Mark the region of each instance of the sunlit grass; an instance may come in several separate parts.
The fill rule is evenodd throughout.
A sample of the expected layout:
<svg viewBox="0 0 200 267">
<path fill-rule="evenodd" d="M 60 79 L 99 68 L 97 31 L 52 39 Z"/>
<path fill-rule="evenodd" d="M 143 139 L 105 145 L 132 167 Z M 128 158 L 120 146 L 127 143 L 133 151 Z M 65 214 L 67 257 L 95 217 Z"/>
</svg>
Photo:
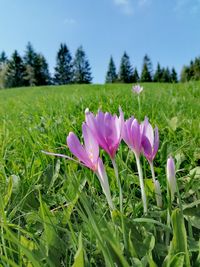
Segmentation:
<svg viewBox="0 0 200 267">
<path fill-rule="evenodd" d="M 131 91 L 131 85 L 79 85 L 54 87 L 21 88 L 0 91 L 0 224 L 1 228 L 0 243 L 0 265 L 5 266 L 73 266 L 83 266 L 83 260 L 86 266 L 157 266 L 188 266 L 188 256 L 192 266 L 200 266 L 200 258 L 199 240 L 200 232 L 200 189 L 200 125 L 199 121 L 200 107 L 200 83 L 190 83 L 188 84 L 145 84 L 140 100 L 141 110 L 139 114 L 137 97 Z M 161 184 L 163 199 L 163 209 L 157 208 L 154 195 L 150 168 L 143 157 L 142 160 L 149 211 L 148 216 L 144 217 L 136 165 L 134 157 L 125 144 L 121 144 L 116 158 L 123 191 L 124 228 L 121 224 L 121 216 L 119 211 L 119 192 L 111 162 L 108 156 L 102 150 L 101 155 L 104 161 L 108 175 L 114 203 L 118 210 L 110 214 L 106 200 L 97 178 L 91 171 L 66 160 L 48 156 L 41 153 L 41 150 L 70 154 L 66 144 L 66 137 L 71 130 L 81 137 L 81 126 L 84 119 L 84 112 L 87 107 L 93 112 L 97 112 L 99 108 L 114 113 L 118 113 L 119 104 L 122 108 L 126 118 L 133 115 L 142 121 L 146 114 L 153 126 L 158 125 L 160 136 L 160 147 L 154 162 L 156 176 Z M 166 160 L 170 154 L 176 159 L 177 178 L 183 210 L 184 219 L 180 213 L 179 204 L 176 197 L 172 205 L 171 225 L 167 225 L 167 211 L 169 207 L 165 174 Z M 166 243 L 167 234 L 171 243 Z"/>
</svg>

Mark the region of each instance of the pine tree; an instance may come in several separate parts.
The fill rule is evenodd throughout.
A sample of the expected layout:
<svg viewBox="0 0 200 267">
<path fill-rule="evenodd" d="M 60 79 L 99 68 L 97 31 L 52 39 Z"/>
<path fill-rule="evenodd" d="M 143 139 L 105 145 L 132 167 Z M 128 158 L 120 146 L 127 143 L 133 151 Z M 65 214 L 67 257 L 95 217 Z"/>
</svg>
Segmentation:
<svg viewBox="0 0 200 267">
<path fill-rule="evenodd" d="M 24 86 L 25 84 L 24 79 L 25 71 L 25 67 L 22 59 L 16 50 L 15 50 L 8 64 L 5 80 L 5 87 L 17 87 Z"/>
<path fill-rule="evenodd" d="M 163 68 L 162 73 L 162 77 L 161 81 L 165 83 L 167 83 L 171 82 L 171 74 L 169 68 L 167 67 L 168 68 Z"/>
<path fill-rule="evenodd" d="M 35 75 L 35 63 L 37 55 L 37 54 L 34 49 L 31 43 L 29 41 L 28 44 L 27 44 L 24 58 L 24 62 L 26 70 L 25 71 L 25 75 L 26 85 L 29 86 L 33 86 L 37 84 L 37 81 Z"/>
<path fill-rule="evenodd" d="M 73 82 L 79 84 L 87 84 L 91 83 L 92 79 L 91 74 L 91 68 L 89 62 L 83 49 L 81 45 L 77 50 L 75 54 L 75 57 L 73 63 Z"/>
<path fill-rule="evenodd" d="M 188 68 L 188 82 L 190 80 L 194 80 L 195 74 L 195 61 L 191 60 L 190 63 L 189 67 Z"/>
<path fill-rule="evenodd" d="M 180 78 L 181 82 L 186 82 L 190 80 L 191 79 L 190 74 L 190 68 L 187 66 L 183 66 L 182 71 L 181 69 L 181 74 Z"/>
<path fill-rule="evenodd" d="M 113 83 L 117 81 L 117 77 L 115 64 L 111 55 L 108 67 L 108 70 L 106 74 L 106 81 L 104 82 L 109 83 Z"/>
<path fill-rule="evenodd" d="M 24 63 L 27 65 L 29 65 L 33 67 L 34 67 L 35 61 L 35 57 L 36 59 L 37 54 L 34 49 L 31 43 L 29 41 L 26 47 L 24 59 Z"/>
<path fill-rule="evenodd" d="M 173 83 L 177 83 L 178 82 L 177 73 L 174 67 L 173 67 L 171 71 L 171 82 Z"/>
<path fill-rule="evenodd" d="M 50 76 L 48 68 L 48 65 L 45 58 L 42 54 L 37 54 L 35 58 L 35 65 L 34 63 L 35 71 L 35 75 L 36 85 L 46 85 L 50 84 Z"/>
<path fill-rule="evenodd" d="M 129 57 L 125 51 L 121 59 L 120 67 L 118 77 L 119 81 L 125 83 L 131 83 L 132 81 L 132 66 L 131 66 Z"/>
<path fill-rule="evenodd" d="M 152 82 L 152 64 L 150 58 L 149 59 L 148 55 L 145 55 L 143 60 L 143 64 L 141 76 L 141 82 Z"/>
<path fill-rule="evenodd" d="M 31 86 L 37 85 L 35 86 L 44 85 L 48 85 L 50 82 L 50 76 L 48 68 L 48 64 L 47 64 L 46 60 L 42 54 L 36 53 L 33 47 L 30 42 L 27 45 L 24 58 L 25 68 L 25 75 L 26 85 Z"/>
<path fill-rule="evenodd" d="M 190 65 L 188 66 L 183 66 L 181 73 L 181 75 L 180 79 L 183 83 L 184 82 L 188 81 L 193 80 L 197 81 L 200 80 L 200 57 L 196 57 L 195 59 L 190 61 Z"/>
<path fill-rule="evenodd" d="M 133 72 L 132 79 L 131 77 L 131 82 L 135 83 L 139 82 L 140 78 L 136 67 Z"/>
<path fill-rule="evenodd" d="M 163 73 L 162 74 L 162 70 L 160 65 L 158 62 L 157 66 L 154 76 L 153 80 L 155 81 L 153 82 L 161 82 Z"/>
<path fill-rule="evenodd" d="M 193 72 L 194 72 L 193 76 L 193 80 L 197 80 L 196 81 L 200 80 L 200 57 L 196 57 L 194 61 L 193 68 Z"/>
<path fill-rule="evenodd" d="M 58 51 L 56 59 L 56 63 L 54 79 L 55 84 L 57 84 L 59 85 L 72 83 L 73 77 L 73 71 L 72 58 L 69 50 L 66 45 L 61 43 L 60 47 Z"/>
<path fill-rule="evenodd" d="M 0 71 L 1 69 L 3 66 L 3 65 L 7 63 L 8 61 L 7 57 L 4 51 L 2 51 L 0 55 Z"/>
</svg>

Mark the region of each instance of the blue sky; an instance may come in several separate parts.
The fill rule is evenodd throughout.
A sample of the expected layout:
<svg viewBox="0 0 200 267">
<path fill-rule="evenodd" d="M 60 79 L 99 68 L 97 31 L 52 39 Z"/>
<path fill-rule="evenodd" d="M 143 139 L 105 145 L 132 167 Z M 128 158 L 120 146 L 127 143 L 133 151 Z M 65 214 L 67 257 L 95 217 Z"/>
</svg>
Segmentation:
<svg viewBox="0 0 200 267">
<path fill-rule="evenodd" d="M 136 66 L 140 73 L 142 64 L 142 60 L 145 53 L 149 55 L 153 63 L 154 70 L 158 61 L 164 66 L 175 67 L 179 73 L 182 66 L 187 63 L 196 56 L 200 56 L 200 0 L 0 0 L 0 51 L 4 50 L 9 57 L 16 48 L 23 55 L 28 40 L 32 43 L 36 51 L 43 53 L 49 64 L 51 73 L 54 69 L 56 53 L 61 42 L 66 42 L 73 56 L 78 46 L 83 45 L 92 68 L 93 82 L 98 83 L 104 82 L 106 72 L 110 55 L 112 55 L 118 70 L 121 56 L 125 50 L 130 57 L 133 66 Z"/>
</svg>

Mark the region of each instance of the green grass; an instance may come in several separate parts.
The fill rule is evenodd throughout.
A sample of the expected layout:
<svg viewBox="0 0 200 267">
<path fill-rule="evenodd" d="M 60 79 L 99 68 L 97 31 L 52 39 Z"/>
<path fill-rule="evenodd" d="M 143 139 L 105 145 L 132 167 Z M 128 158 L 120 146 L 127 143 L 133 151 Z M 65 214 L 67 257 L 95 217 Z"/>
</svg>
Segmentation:
<svg viewBox="0 0 200 267">
<path fill-rule="evenodd" d="M 114 85 L 85 85 L 61 86 L 9 89 L 0 91 L 0 224 L 1 228 L 0 243 L 0 266 L 138 266 L 200 266 L 200 200 L 200 124 L 199 120 L 200 108 L 200 83 L 189 83 L 187 84 L 144 84 L 144 90 L 141 95 L 141 113 L 139 115 L 137 97 L 131 93 L 131 85 L 118 84 Z M 160 147 L 154 163 L 156 175 L 161 184 L 164 205 L 162 209 L 157 208 L 151 182 L 151 173 L 146 160 L 142 158 L 149 211 L 148 215 L 144 216 L 135 161 L 133 155 L 124 143 L 121 144 L 117 156 L 117 160 L 123 192 L 123 215 L 117 210 L 110 214 L 106 200 L 97 178 L 91 171 L 72 162 L 59 158 L 49 156 L 42 154 L 41 150 L 71 155 L 66 145 L 66 137 L 71 130 L 81 137 L 81 126 L 84 119 L 84 112 L 87 107 L 95 113 L 100 109 L 118 114 L 119 104 L 122 108 L 126 118 L 133 115 L 142 121 L 147 116 L 152 124 L 158 126 L 160 137 Z M 177 196 L 171 206 L 167 194 L 166 177 L 165 173 L 166 161 L 170 154 L 176 159 L 177 178 L 183 210 L 182 214 Z M 111 162 L 105 152 L 101 151 L 101 156 L 105 164 L 109 179 L 113 201 L 119 210 L 119 193 Z M 171 207 L 171 224 L 167 224 L 167 211 Z M 166 244 L 167 235 L 170 242 Z M 121 216 L 123 216 L 123 226 Z"/>
</svg>

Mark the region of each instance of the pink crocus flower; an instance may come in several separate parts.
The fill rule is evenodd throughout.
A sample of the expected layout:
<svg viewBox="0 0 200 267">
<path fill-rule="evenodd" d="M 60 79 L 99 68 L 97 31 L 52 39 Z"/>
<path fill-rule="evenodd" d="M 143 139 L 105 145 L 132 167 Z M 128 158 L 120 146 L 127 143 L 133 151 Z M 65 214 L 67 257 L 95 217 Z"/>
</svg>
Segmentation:
<svg viewBox="0 0 200 267">
<path fill-rule="evenodd" d="M 172 200 L 174 199 L 174 195 L 177 190 L 176 185 L 176 180 L 175 173 L 176 175 L 175 166 L 174 159 L 170 156 L 167 161 L 167 170 L 166 168 L 167 178 L 168 184 L 171 192 L 171 196 Z"/>
<path fill-rule="evenodd" d="M 134 153 L 139 157 L 142 151 L 142 132 L 141 130 L 142 128 L 138 121 L 133 116 L 124 122 L 123 135 L 123 139 L 125 142 Z"/>
<path fill-rule="evenodd" d="M 138 94 L 138 95 L 143 91 L 143 87 L 140 86 L 140 85 L 136 85 L 132 87 L 132 90 L 133 92 Z"/>
<path fill-rule="evenodd" d="M 99 147 L 97 142 L 88 126 L 87 126 L 84 122 L 82 126 L 82 130 L 84 141 L 84 146 L 82 145 L 76 135 L 72 132 L 70 132 L 67 138 L 67 144 L 69 148 L 73 155 L 75 155 L 77 159 L 78 158 L 81 163 L 95 172 L 96 172 L 98 168 L 99 152 Z"/>
<path fill-rule="evenodd" d="M 142 126 L 141 130 L 142 132 L 142 144 L 144 156 L 146 157 L 149 162 L 153 162 L 154 159 L 158 150 L 159 144 L 159 135 L 157 126 L 153 131 L 152 125 L 149 122 L 147 117 L 145 117 L 145 119 L 143 123 L 141 124 Z"/>
<path fill-rule="evenodd" d="M 123 139 L 125 142 L 134 153 L 135 155 L 138 172 L 140 185 L 142 198 L 143 206 L 145 215 L 147 212 L 147 202 L 146 197 L 142 170 L 140 160 L 140 156 L 142 152 L 142 125 L 140 125 L 138 121 L 133 117 L 132 117 L 125 121 L 123 129 Z"/>
<path fill-rule="evenodd" d="M 153 161 L 155 157 L 158 150 L 159 144 L 159 136 L 158 129 L 159 128 L 155 127 L 154 131 L 152 125 L 150 124 L 147 117 L 145 117 L 145 119 L 143 123 L 141 124 L 142 138 L 142 145 L 143 153 L 150 165 L 152 176 L 152 178 L 154 183 L 155 195 L 158 208 L 162 206 L 162 197 L 161 192 L 160 185 L 158 180 L 156 180 L 153 163 Z"/>
<path fill-rule="evenodd" d="M 112 159 L 114 159 L 118 148 L 122 138 L 122 132 L 124 120 L 123 112 L 122 111 L 120 107 L 119 110 L 120 114 L 119 118 L 117 115 L 112 115 L 108 112 L 104 113 L 102 111 L 98 111 L 98 112 L 96 116 L 87 109 L 85 113 L 86 115 L 86 123 L 88 126 L 92 131 L 100 147 L 104 149 L 109 155 Z"/>
<path fill-rule="evenodd" d="M 83 137 L 84 141 L 84 145 L 82 145 L 76 135 L 72 132 L 70 132 L 67 138 L 67 144 L 72 154 L 78 159 L 80 164 L 92 170 L 97 176 L 99 180 L 102 187 L 104 193 L 107 199 L 109 205 L 111 209 L 114 209 L 114 206 L 112 202 L 109 185 L 107 175 L 102 161 L 99 157 L 99 146 L 94 135 L 91 130 L 86 123 L 83 123 L 82 128 Z M 70 157 L 66 155 L 52 153 L 42 151 L 48 155 L 52 155 L 66 158 L 77 162 L 77 161 Z"/>
</svg>

